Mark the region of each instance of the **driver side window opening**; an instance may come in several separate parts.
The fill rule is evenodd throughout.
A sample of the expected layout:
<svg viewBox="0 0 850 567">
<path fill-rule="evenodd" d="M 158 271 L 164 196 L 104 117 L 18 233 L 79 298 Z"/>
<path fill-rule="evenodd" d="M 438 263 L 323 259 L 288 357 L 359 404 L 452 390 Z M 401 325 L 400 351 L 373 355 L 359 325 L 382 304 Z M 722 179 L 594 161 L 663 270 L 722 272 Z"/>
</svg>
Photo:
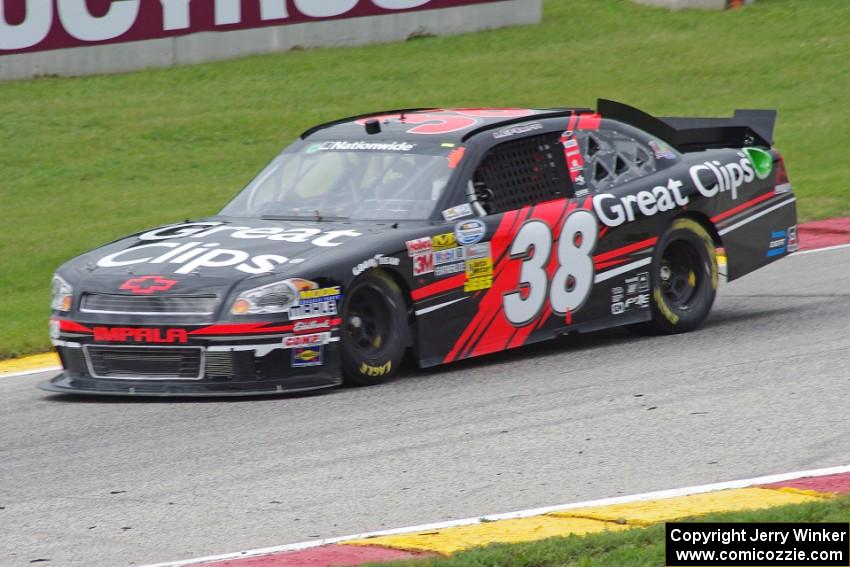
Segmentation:
<svg viewBox="0 0 850 567">
<path fill-rule="evenodd" d="M 489 150 L 476 170 L 473 177 L 473 183 L 476 199 L 488 214 L 500 213 L 538 203 L 572 196 L 573 191 L 558 133 L 548 133 L 502 143 Z"/>
</svg>

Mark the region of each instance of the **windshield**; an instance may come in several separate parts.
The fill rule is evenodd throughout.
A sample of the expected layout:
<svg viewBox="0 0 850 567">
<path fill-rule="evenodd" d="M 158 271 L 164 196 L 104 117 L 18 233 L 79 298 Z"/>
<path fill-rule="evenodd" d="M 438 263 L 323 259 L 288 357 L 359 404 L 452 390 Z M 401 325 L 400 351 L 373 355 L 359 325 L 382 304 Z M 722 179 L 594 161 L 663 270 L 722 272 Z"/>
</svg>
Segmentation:
<svg viewBox="0 0 850 567">
<path fill-rule="evenodd" d="M 382 220 L 429 220 L 452 172 L 448 158 L 455 144 L 418 144 L 402 142 L 327 141 L 295 144 L 278 156 L 232 201 L 221 211 L 222 215 L 240 217 Z"/>
</svg>

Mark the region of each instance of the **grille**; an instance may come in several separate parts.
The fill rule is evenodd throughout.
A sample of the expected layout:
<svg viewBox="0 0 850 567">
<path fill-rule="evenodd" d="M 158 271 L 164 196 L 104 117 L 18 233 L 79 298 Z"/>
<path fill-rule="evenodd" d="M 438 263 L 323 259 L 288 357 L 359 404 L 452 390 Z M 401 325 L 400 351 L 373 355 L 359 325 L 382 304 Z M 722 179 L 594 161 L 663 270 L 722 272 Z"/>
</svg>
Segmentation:
<svg viewBox="0 0 850 567">
<path fill-rule="evenodd" d="M 211 315 L 216 307 L 217 299 L 216 295 L 174 296 L 138 296 L 103 294 L 85 294 L 82 299 L 81 311 L 94 313 L 135 314 L 145 315 L 150 314 L 163 315 Z"/>
<path fill-rule="evenodd" d="M 202 378 L 204 362 L 203 349 L 199 347 L 128 347 L 86 346 L 84 348 L 91 375 L 98 378 L 163 380 L 170 379 L 196 380 Z"/>
<path fill-rule="evenodd" d="M 86 365 L 83 354 L 82 349 L 80 348 L 59 347 L 57 350 L 60 356 L 64 368 L 73 372 L 82 373 L 86 372 Z"/>
<path fill-rule="evenodd" d="M 231 352 L 217 352 L 207 352 L 205 357 L 206 375 L 209 378 L 231 378 L 234 374 L 233 356 Z"/>
</svg>

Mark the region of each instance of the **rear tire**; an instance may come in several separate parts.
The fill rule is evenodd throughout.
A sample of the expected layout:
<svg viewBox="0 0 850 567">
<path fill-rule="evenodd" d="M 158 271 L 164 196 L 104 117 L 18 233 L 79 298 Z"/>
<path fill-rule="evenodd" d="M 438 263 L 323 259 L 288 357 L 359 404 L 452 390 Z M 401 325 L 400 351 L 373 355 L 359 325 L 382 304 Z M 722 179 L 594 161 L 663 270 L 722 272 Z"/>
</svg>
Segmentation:
<svg viewBox="0 0 850 567">
<path fill-rule="evenodd" d="M 367 275 L 359 279 L 350 287 L 343 303 L 341 354 L 343 379 L 346 384 L 357 386 L 373 385 L 385 382 L 394 376 L 401 364 L 408 344 L 408 325 L 407 306 L 402 291 L 393 279 L 384 273 L 374 270 Z"/>
<path fill-rule="evenodd" d="M 675 334 L 691 331 L 699 327 L 709 315 L 715 298 L 718 284 L 718 269 L 714 240 L 699 222 L 689 218 L 676 218 L 659 240 L 655 248 L 651 266 L 651 292 L 650 305 L 652 320 L 632 327 L 637 331 L 659 334 Z"/>
</svg>

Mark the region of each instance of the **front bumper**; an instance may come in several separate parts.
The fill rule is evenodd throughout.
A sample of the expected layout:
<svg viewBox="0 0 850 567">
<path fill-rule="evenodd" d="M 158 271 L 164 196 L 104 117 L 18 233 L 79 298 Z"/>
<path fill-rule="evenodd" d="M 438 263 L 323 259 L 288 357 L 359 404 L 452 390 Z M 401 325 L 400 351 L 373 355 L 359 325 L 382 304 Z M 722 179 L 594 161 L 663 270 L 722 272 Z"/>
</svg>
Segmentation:
<svg viewBox="0 0 850 567">
<path fill-rule="evenodd" d="M 265 395 L 301 392 L 337 386 L 342 383 L 339 362 L 339 338 L 333 337 L 323 344 L 299 348 L 284 345 L 283 339 L 293 335 L 192 339 L 182 344 L 118 343 L 100 340 L 98 336 L 81 332 L 74 336 L 66 335 L 53 341 L 63 366 L 63 373 L 39 385 L 41 389 L 52 392 L 82 394 L 125 396 L 210 397 Z M 141 337 L 168 337 L 166 330 L 153 335 L 146 334 Z"/>
</svg>

